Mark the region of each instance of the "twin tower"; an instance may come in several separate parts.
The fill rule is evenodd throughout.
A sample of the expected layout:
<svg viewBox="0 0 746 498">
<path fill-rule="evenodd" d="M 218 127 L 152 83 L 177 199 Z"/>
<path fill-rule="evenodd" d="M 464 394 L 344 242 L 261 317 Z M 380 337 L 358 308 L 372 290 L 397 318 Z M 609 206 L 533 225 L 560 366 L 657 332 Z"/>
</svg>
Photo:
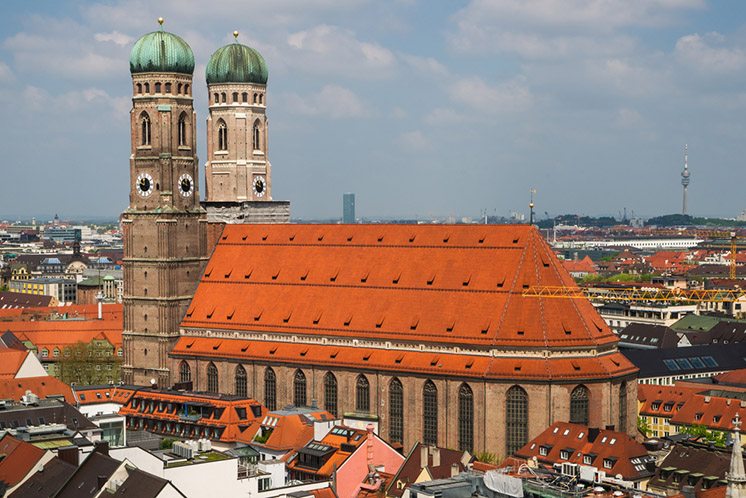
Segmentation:
<svg viewBox="0 0 746 498">
<path fill-rule="evenodd" d="M 224 223 L 280 223 L 289 221 L 289 201 L 272 201 L 271 166 L 268 157 L 267 86 L 268 73 L 265 61 L 257 51 L 236 41 L 219 49 L 211 56 L 206 69 L 208 96 L 206 184 L 205 201 L 201 203 L 198 186 L 199 167 L 196 151 L 196 116 L 193 103 L 194 54 L 188 44 L 178 36 L 163 30 L 160 18 L 161 29 L 143 36 L 135 42 L 130 57 L 133 97 L 131 113 L 130 202 L 122 217 L 124 245 L 124 293 L 123 380 L 128 383 L 170 386 L 171 378 L 168 366 L 168 355 L 179 336 L 179 324 L 186 312 L 208 257 Z"/>
</svg>

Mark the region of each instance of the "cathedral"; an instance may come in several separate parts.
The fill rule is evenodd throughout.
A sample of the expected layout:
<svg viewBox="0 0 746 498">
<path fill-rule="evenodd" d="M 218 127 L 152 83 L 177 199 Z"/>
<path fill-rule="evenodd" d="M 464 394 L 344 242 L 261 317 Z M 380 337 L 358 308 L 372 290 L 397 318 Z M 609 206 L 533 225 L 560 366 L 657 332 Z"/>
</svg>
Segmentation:
<svg viewBox="0 0 746 498">
<path fill-rule="evenodd" d="M 196 390 L 254 398 L 274 410 L 288 405 L 317 406 L 337 415 L 377 422 L 381 436 L 406 450 L 416 442 L 506 456 L 558 420 L 618 429 L 634 434 L 636 423 L 636 368 L 618 352 L 616 337 L 586 300 L 533 297 L 524 292 L 535 285 L 576 285 L 537 230 L 529 225 L 312 225 L 289 224 L 289 203 L 271 200 L 271 166 L 268 158 L 267 67 L 259 52 L 236 41 L 215 51 L 206 67 L 209 104 L 205 201 L 200 203 L 192 90 L 194 56 L 184 40 L 161 29 L 140 38 L 134 45 L 130 61 L 133 95 L 131 116 L 130 205 L 123 215 L 125 246 L 125 281 L 124 382 L 168 387 L 176 383 L 190 383 Z"/>
</svg>

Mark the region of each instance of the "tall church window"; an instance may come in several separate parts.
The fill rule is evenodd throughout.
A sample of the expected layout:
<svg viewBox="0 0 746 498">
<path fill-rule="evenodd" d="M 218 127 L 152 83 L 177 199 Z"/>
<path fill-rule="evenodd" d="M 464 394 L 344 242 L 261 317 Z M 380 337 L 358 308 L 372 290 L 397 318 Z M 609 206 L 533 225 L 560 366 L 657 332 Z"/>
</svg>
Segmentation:
<svg viewBox="0 0 746 498">
<path fill-rule="evenodd" d="M 619 398 L 619 425 L 618 430 L 622 432 L 626 432 L 627 428 L 627 383 L 623 381 L 620 385 Z"/>
<path fill-rule="evenodd" d="M 207 392 L 212 393 L 218 393 L 218 370 L 216 366 L 211 362 L 207 368 Z"/>
<path fill-rule="evenodd" d="M 226 103 L 227 101 L 226 94 L 227 93 L 223 92 L 221 94 L 221 101 L 222 103 Z"/>
<path fill-rule="evenodd" d="M 324 378 L 324 409 L 332 414 L 332 415 L 337 416 L 338 412 L 338 393 L 337 380 L 333 373 L 327 372 Z"/>
<path fill-rule="evenodd" d="M 219 95 L 218 93 L 214 93 L 214 103 L 219 103 Z"/>
<path fill-rule="evenodd" d="M 261 149 L 260 138 L 260 127 L 259 122 L 254 123 L 253 132 L 253 149 L 255 150 L 259 150 Z"/>
<path fill-rule="evenodd" d="M 294 377 L 294 405 L 298 407 L 307 406 L 307 388 L 306 375 L 300 370 L 296 370 Z"/>
<path fill-rule="evenodd" d="M 259 94 L 259 103 L 261 104 L 265 103 L 263 101 L 263 94 Z"/>
<path fill-rule="evenodd" d="M 265 406 L 270 410 L 276 410 L 276 375 L 274 371 L 271 367 L 267 367 L 265 371 L 264 378 Z"/>
<path fill-rule="evenodd" d="M 242 365 L 238 365 L 235 370 L 235 395 L 243 397 L 247 397 L 247 373 L 245 369 Z"/>
<path fill-rule="evenodd" d="M 362 374 L 357 377 L 356 388 L 356 411 L 360 413 L 368 413 L 370 410 L 370 385 L 368 379 Z"/>
<path fill-rule="evenodd" d="M 232 101 L 233 103 L 237 103 L 239 99 L 239 95 L 238 92 L 233 92 L 232 97 Z"/>
<path fill-rule="evenodd" d="M 437 445 L 438 435 L 438 412 L 437 399 L 438 395 L 436 385 L 428 379 L 423 386 L 423 442 L 427 445 Z"/>
<path fill-rule="evenodd" d="M 179 366 L 179 378 L 181 383 L 190 382 L 191 380 L 191 370 L 189 365 L 186 361 L 182 361 Z"/>
<path fill-rule="evenodd" d="M 255 92 L 253 95 L 253 102 L 255 105 L 258 101 L 258 96 Z"/>
<path fill-rule="evenodd" d="M 155 92 L 156 94 L 160 94 L 161 92 L 161 84 L 160 82 L 156 82 L 155 85 Z"/>
<path fill-rule="evenodd" d="M 468 384 L 464 383 L 460 386 L 459 393 L 459 413 L 458 417 L 459 437 L 459 450 L 472 452 L 474 443 L 474 433 L 473 429 L 474 421 L 474 408 L 473 393 Z"/>
<path fill-rule="evenodd" d="M 165 83 L 165 91 L 168 95 L 169 94 L 172 92 L 172 85 L 169 81 L 168 83 Z"/>
<path fill-rule="evenodd" d="M 146 146 L 151 144 L 151 125 L 149 117 L 147 113 L 143 112 L 141 115 L 141 145 Z"/>
<path fill-rule="evenodd" d="M 147 82 L 145 82 L 144 85 L 144 91 L 146 94 L 150 94 L 150 84 Z"/>
<path fill-rule="evenodd" d="M 223 151 L 227 150 L 228 148 L 227 130 L 227 126 L 223 120 L 220 120 L 218 127 L 218 150 Z"/>
<path fill-rule="evenodd" d="M 184 93 L 187 95 L 189 95 L 189 90 L 190 86 L 189 84 L 185 84 L 184 87 Z"/>
<path fill-rule="evenodd" d="M 142 92 L 142 85 L 141 83 L 137 83 L 136 86 L 136 92 L 137 94 L 141 94 Z"/>
<path fill-rule="evenodd" d="M 589 391 L 585 386 L 579 385 L 571 392 L 570 409 L 570 422 L 584 425 L 588 425 L 589 419 L 588 411 L 589 409 Z"/>
<path fill-rule="evenodd" d="M 183 112 L 179 118 L 178 125 L 178 146 L 187 146 L 187 136 L 186 138 L 187 131 L 186 120 L 186 116 Z"/>
<path fill-rule="evenodd" d="M 401 383 L 397 378 L 393 378 L 389 385 L 389 439 L 393 442 L 403 442 L 403 387 Z"/>
<path fill-rule="evenodd" d="M 177 93 L 180 94 L 182 93 L 182 83 L 178 83 L 177 88 Z"/>
<path fill-rule="evenodd" d="M 511 455 L 526 444 L 528 436 L 528 395 L 526 391 L 518 386 L 513 386 L 506 392 L 506 451 L 507 455 Z"/>
<path fill-rule="evenodd" d="M 248 103 L 248 94 L 247 92 L 243 92 L 242 95 L 242 103 Z"/>
</svg>

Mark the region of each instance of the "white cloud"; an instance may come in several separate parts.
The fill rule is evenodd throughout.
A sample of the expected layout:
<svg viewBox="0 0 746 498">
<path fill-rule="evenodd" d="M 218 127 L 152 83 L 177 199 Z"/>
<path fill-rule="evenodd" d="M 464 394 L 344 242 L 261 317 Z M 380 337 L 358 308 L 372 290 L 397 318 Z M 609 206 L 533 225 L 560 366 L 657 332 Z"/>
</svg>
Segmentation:
<svg viewBox="0 0 746 498">
<path fill-rule="evenodd" d="M 302 97 L 296 94 L 289 94 L 284 96 L 285 104 L 290 111 L 302 114 L 315 116 L 321 119 L 328 118 L 338 119 L 359 118 L 369 116 L 368 108 L 355 93 L 344 87 L 336 85 L 325 85 L 318 93 Z"/>
<path fill-rule="evenodd" d="M 637 111 L 633 109 L 626 108 L 622 108 L 617 110 L 615 118 L 615 124 L 622 128 L 632 128 L 640 126 L 643 121 L 642 115 Z"/>
<path fill-rule="evenodd" d="M 133 42 L 134 38 L 127 35 L 121 33 L 116 30 L 108 33 L 97 33 L 93 36 L 95 40 L 101 42 L 112 42 L 120 46 L 126 46 Z"/>
<path fill-rule="evenodd" d="M 705 35 L 693 34 L 681 37 L 677 41 L 675 47 L 675 54 L 678 60 L 693 71 L 706 73 L 710 72 L 725 73 L 742 71 L 746 66 L 746 51 L 739 47 L 730 47 L 724 46 L 726 40 L 721 34 L 712 32 Z"/>
<path fill-rule="evenodd" d="M 455 82 L 449 89 L 451 98 L 455 101 L 466 105 L 480 112 L 493 113 L 519 111 L 527 108 L 533 103 L 533 96 L 523 80 L 519 78 L 496 85 L 490 85 L 478 77 L 470 77 Z"/>
<path fill-rule="evenodd" d="M 469 117 L 452 109 L 446 108 L 435 108 L 424 117 L 425 123 L 431 126 L 441 126 L 468 121 Z"/>
<path fill-rule="evenodd" d="M 399 135 L 397 142 L 406 149 L 420 152 L 431 148 L 431 141 L 419 130 L 415 130 L 413 131 L 405 132 Z"/>
<path fill-rule="evenodd" d="M 417 71 L 423 73 L 441 76 L 447 74 L 448 71 L 446 67 L 436 59 L 431 57 L 422 57 L 404 53 L 397 54 L 403 62 Z"/>
<path fill-rule="evenodd" d="M 13 73 L 9 66 L 4 62 L 0 60 L 0 82 L 4 82 L 13 81 L 14 77 Z"/>
<path fill-rule="evenodd" d="M 389 75 L 391 70 L 396 65 L 396 57 L 390 50 L 376 43 L 363 42 L 357 39 L 352 31 L 335 26 L 325 25 L 319 25 L 310 29 L 296 32 L 287 36 L 288 56 L 292 57 L 293 66 L 312 73 L 343 75 L 347 77 L 370 78 L 375 78 Z"/>
</svg>

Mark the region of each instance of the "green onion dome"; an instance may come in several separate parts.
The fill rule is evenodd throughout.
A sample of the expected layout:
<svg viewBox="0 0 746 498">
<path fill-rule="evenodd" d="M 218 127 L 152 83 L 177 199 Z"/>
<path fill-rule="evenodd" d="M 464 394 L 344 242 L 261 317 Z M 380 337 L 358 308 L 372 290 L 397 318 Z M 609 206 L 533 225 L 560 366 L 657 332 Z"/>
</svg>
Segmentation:
<svg viewBox="0 0 746 498">
<path fill-rule="evenodd" d="M 259 52 L 252 48 L 235 42 L 218 49 L 210 58 L 206 70 L 206 79 L 208 84 L 219 83 L 243 83 L 266 84 L 268 79 L 268 72 L 266 64 Z"/>
<path fill-rule="evenodd" d="M 188 44 L 180 37 L 171 33 L 160 30 L 145 35 L 136 41 L 132 49 L 130 57 L 130 70 L 132 74 L 151 72 L 163 72 L 189 74 L 193 74 L 195 64 L 193 52 Z"/>
</svg>

